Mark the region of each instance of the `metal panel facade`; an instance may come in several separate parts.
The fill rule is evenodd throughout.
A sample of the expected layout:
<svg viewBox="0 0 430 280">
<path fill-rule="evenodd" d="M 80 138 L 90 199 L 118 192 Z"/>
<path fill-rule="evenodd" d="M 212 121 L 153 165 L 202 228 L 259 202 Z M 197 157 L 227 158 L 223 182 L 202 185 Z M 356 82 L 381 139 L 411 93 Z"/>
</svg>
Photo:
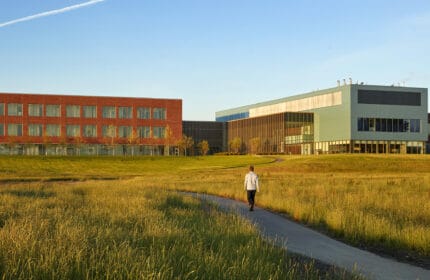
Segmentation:
<svg viewBox="0 0 430 280">
<path fill-rule="evenodd" d="M 419 88 L 389 87 L 352 85 L 351 94 L 351 139 L 356 140 L 379 140 L 402 141 L 426 141 L 428 137 L 428 128 L 424 125 L 428 114 L 427 97 L 427 89 Z M 387 119 L 400 120 L 404 119 L 411 120 L 420 120 L 420 129 L 418 133 L 406 131 L 402 132 L 386 131 L 360 131 L 358 127 L 359 119 L 362 118 Z M 368 104 L 359 103 L 358 98 L 358 92 L 362 90 L 377 92 L 381 95 L 385 93 L 393 95 L 398 92 L 402 95 L 408 92 L 412 94 L 420 93 L 420 105 L 414 104 L 416 105 Z"/>
</svg>

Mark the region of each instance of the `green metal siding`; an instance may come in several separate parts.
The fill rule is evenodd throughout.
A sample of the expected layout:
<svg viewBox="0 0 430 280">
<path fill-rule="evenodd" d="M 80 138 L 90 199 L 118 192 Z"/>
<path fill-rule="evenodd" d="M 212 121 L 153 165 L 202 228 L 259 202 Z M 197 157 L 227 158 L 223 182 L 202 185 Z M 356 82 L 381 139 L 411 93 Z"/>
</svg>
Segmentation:
<svg viewBox="0 0 430 280">
<path fill-rule="evenodd" d="M 314 136 L 315 142 L 333 141 L 340 140 L 347 140 L 351 138 L 350 103 L 350 86 L 341 86 L 343 87 L 334 88 L 316 92 L 314 96 L 332 92 L 341 91 L 342 95 L 342 104 L 328 107 L 310 110 L 307 112 L 314 112 L 314 126 L 315 132 Z"/>
<path fill-rule="evenodd" d="M 428 95 L 427 89 L 423 88 L 388 87 L 372 86 L 352 85 L 351 90 L 352 107 L 351 108 L 351 137 L 355 140 L 383 140 L 406 141 L 427 141 L 428 135 L 428 127 L 426 126 L 427 114 L 427 93 Z M 421 106 L 410 106 L 388 105 L 364 104 L 358 104 L 357 99 L 359 89 L 393 91 L 398 91 L 421 92 Z M 421 119 L 421 129 L 420 133 L 411 133 L 405 132 L 401 133 L 395 132 L 376 132 L 358 131 L 357 126 L 357 120 L 361 117 L 388 118 L 409 119 Z"/>
</svg>

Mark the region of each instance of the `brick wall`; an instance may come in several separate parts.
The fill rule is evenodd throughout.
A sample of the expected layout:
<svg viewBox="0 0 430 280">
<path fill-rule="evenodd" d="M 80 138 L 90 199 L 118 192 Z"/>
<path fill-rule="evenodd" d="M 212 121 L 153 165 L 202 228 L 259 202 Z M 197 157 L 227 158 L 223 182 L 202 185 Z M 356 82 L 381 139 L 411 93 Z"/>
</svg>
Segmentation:
<svg viewBox="0 0 430 280">
<path fill-rule="evenodd" d="M 53 143 L 73 143 L 77 141 L 81 141 L 81 143 L 102 144 L 106 143 L 107 139 L 102 136 L 102 127 L 105 125 L 122 126 L 132 126 L 137 131 L 137 126 L 153 126 L 171 127 L 173 138 L 178 139 L 182 136 L 182 100 L 175 99 L 140 98 L 118 97 L 76 96 L 68 95 L 26 94 L 0 93 L 0 103 L 4 103 L 4 114 L 0 116 L 0 123 L 4 124 L 4 131 L 3 136 L 0 136 L 0 143 L 7 143 L 11 141 L 18 143 L 42 143 L 46 142 Z M 45 131 L 45 124 L 59 124 L 61 127 L 61 137 L 40 137 L 28 135 L 28 124 L 42 124 Z M 137 119 L 137 107 L 162 108 L 166 108 L 166 119 L 162 120 L 152 119 Z M 8 135 L 7 130 L 9 123 L 22 124 L 23 132 L 22 136 L 13 137 L 13 141 Z M 43 114 L 39 117 L 33 117 L 28 115 L 28 104 L 43 104 Z M 46 117 L 46 105 L 61 105 L 61 117 Z M 66 137 L 66 125 L 80 125 L 81 131 L 79 139 L 72 137 Z M 22 116 L 8 116 L 8 103 L 15 103 L 22 104 Z M 83 118 L 83 106 L 94 105 L 97 109 L 97 118 Z M 102 106 L 116 106 L 116 118 L 112 119 L 102 117 Z M 80 105 L 80 117 L 66 117 L 66 105 Z M 83 125 L 96 125 L 97 129 L 97 137 L 83 137 Z M 132 107 L 132 119 L 120 119 L 118 115 L 118 107 Z M 164 139 L 142 138 L 138 140 L 140 144 L 163 144 Z M 127 143 L 127 139 L 116 137 L 114 143 Z"/>
</svg>

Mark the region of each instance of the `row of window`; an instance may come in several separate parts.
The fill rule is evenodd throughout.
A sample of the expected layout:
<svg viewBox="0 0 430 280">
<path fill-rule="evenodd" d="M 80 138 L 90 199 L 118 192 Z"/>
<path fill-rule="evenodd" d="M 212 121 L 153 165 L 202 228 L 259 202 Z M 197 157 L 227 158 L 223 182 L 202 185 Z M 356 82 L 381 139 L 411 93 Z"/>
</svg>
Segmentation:
<svg viewBox="0 0 430 280">
<path fill-rule="evenodd" d="M 380 118 L 358 118 L 358 131 L 365 131 L 388 132 L 407 132 L 420 133 L 420 119 L 402 119 Z"/>
<path fill-rule="evenodd" d="M 34 117 L 43 117 L 43 107 L 45 107 L 45 117 L 61 117 L 61 105 L 28 104 L 28 115 Z M 102 106 L 102 118 L 117 118 L 117 112 L 118 114 L 118 118 L 123 119 L 131 119 L 133 116 L 133 107 L 119 107 L 111 106 Z M 9 103 L 7 105 L 7 109 L 8 116 L 23 116 L 23 105 L 16 103 Z M 82 106 L 82 116 L 85 118 L 97 118 L 97 107 L 93 105 L 89 105 L 87 106 Z M 66 117 L 81 117 L 81 105 L 66 105 Z M 147 107 L 138 107 L 136 111 L 136 117 L 139 119 L 151 119 L 151 108 Z M 166 119 L 166 108 L 152 108 L 152 119 L 158 119 L 162 120 Z M 5 104 L 0 102 L 0 116 L 5 116 Z"/>
<path fill-rule="evenodd" d="M 27 136 L 35 136 L 39 137 L 43 136 L 54 137 L 61 137 L 61 127 L 57 124 L 49 124 L 45 125 L 45 134 L 43 133 L 43 124 L 29 124 Z M 81 125 L 66 125 L 66 137 L 97 137 L 97 125 L 83 125 L 81 130 Z M 118 127 L 110 125 L 102 125 L 102 137 L 113 137 L 128 138 L 133 136 L 133 128 L 130 126 L 120 126 Z M 138 126 L 135 137 L 140 138 L 165 138 L 165 127 L 156 127 L 142 126 Z M 23 136 L 23 128 L 22 124 L 7 124 L 7 132 L 8 136 Z M 5 128 L 3 124 L 0 124 L 0 136 L 5 136 Z"/>
</svg>

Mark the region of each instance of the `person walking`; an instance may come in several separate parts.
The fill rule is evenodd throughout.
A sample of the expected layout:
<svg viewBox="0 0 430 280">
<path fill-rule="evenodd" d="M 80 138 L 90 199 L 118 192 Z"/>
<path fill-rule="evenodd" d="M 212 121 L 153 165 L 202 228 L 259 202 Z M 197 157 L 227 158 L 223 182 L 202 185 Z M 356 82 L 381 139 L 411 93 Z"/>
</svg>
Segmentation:
<svg viewBox="0 0 430 280">
<path fill-rule="evenodd" d="M 249 172 L 246 174 L 244 182 L 244 187 L 247 192 L 247 198 L 249 206 L 249 211 L 253 211 L 255 202 L 255 196 L 256 192 L 259 192 L 259 186 L 258 177 L 256 173 L 254 173 L 254 167 L 252 164 L 249 168 Z"/>
</svg>

